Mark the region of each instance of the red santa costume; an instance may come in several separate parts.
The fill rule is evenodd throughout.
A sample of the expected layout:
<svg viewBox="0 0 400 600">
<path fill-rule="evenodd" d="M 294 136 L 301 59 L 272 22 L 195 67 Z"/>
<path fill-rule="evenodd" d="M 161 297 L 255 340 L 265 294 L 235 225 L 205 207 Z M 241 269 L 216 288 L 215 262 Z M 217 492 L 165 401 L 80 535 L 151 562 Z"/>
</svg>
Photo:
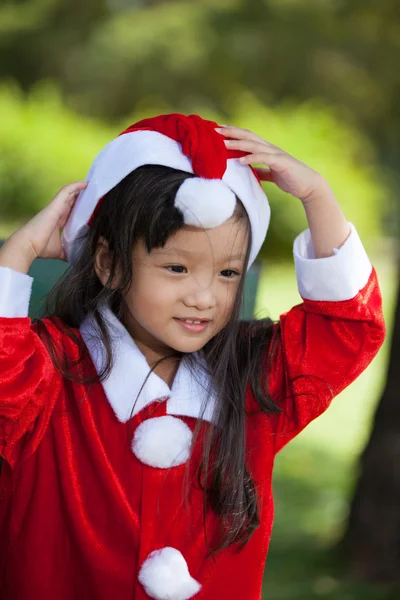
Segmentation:
<svg viewBox="0 0 400 600">
<path fill-rule="evenodd" d="M 199 377 L 195 381 L 182 361 L 171 389 L 151 370 L 127 330 L 106 305 L 101 308 L 112 338 L 115 363 L 105 382 L 87 386 L 66 380 L 55 368 L 35 323 L 27 317 L 32 278 L 0 266 L 0 451 L 5 460 L 0 481 L 0 597 L 9 600 L 83 600 L 176 600 L 199 599 L 259 600 L 273 519 L 272 470 L 275 454 L 328 406 L 331 400 L 364 370 L 381 346 L 385 332 L 378 281 L 353 224 L 349 238 L 330 258 L 315 259 L 308 229 L 294 241 L 294 257 L 301 303 L 282 315 L 276 333 L 275 353 L 267 375 L 271 396 L 284 410 L 276 416 L 261 413 L 249 387 L 246 394 L 246 462 L 257 488 L 261 524 L 241 551 L 234 545 L 209 558 L 203 520 L 203 493 L 197 483 L 196 474 L 202 454 L 202 434 L 192 448 L 192 433 L 199 416 L 204 434 L 212 421 L 216 397 L 205 393 L 207 377 L 199 357 Z M 108 145 L 100 154 L 89 171 L 87 188 L 81 193 L 62 236 L 69 260 L 73 261 L 79 247 L 78 236 L 85 231 L 102 196 L 131 171 L 143 164 L 162 164 L 197 174 L 182 185 L 175 201 L 188 223 L 214 227 L 231 216 L 237 194 L 249 215 L 252 233 L 250 262 L 254 261 L 265 236 L 269 220 L 268 201 L 252 170 L 237 161 L 238 154 L 229 153 L 210 123 L 193 116 L 170 115 L 138 123 Z M 99 372 L 103 363 L 103 348 L 95 341 L 93 318 L 89 313 L 77 332 L 90 352 L 75 368 L 77 374 L 90 376 Z M 78 348 L 47 318 L 43 321 L 50 335 L 61 343 L 72 360 L 78 358 Z M 206 517 L 207 540 L 211 544 L 219 522 L 210 508 Z M 191 473 L 188 503 L 182 497 L 182 482 L 189 456 Z"/>
</svg>

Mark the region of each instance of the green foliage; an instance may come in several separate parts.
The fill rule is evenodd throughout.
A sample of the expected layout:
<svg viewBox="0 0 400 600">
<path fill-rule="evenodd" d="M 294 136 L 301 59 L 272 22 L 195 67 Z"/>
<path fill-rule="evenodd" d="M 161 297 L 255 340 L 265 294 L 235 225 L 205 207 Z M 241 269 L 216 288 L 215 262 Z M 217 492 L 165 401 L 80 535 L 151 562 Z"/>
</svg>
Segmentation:
<svg viewBox="0 0 400 600">
<path fill-rule="evenodd" d="M 390 166 L 397 175 L 399 114 L 396 104 L 400 89 L 399 0 L 387 0 L 383 3 L 361 0 L 330 0 L 306 2 L 298 0 L 119 0 L 27 0 L 7 0 L 0 8 L 0 78 L 15 78 L 26 91 L 43 79 L 55 80 L 62 89 L 67 105 L 84 114 L 118 121 L 147 102 L 171 106 L 173 110 L 188 111 L 194 106 L 215 108 L 227 118 L 226 106 L 239 88 L 250 89 L 263 104 L 277 105 L 289 98 L 297 104 L 317 96 L 341 108 L 346 120 L 354 123 L 378 146 L 380 163 Z M 399 186 L 398 176 L 393 179 L 393 189 Z"/>
<path fill-rule="evenodd" d="M 0 124 L 0 219 L 17 221 L 32 216 L 48 203 L 61 186 L 71 181 L 84 179 L 93 158 L 101 148 L 114 135 L 103 125 L 87 118 L 77 116 L 63 106 L 59 94 L 53 86 L 39 86 L 26 100 L 15 86 L 3 85 L 0 89 L 0 110 L 2 117 Z"/>
<path fill-rule="evenodd" d="M 91 36 L 75 46 L 64 63 L 68 90 L 73 91 L 74 101 L 80 111 L 87 112 L 90 104 L 90 114 L 117 118 L 130 112 L 132 107 L 148 99 L 157 98 L 181 108 L 189 106 L 192 90 L 196 99 L 203 96 L 197 92 L 199 87 L 208 89 L 204 74 L 210 55 L 210 49 L 214 47 L 216 32 L 211 30 L 208 20 L 210 7 L 197 3 L 167 2 L 143 10 L 133 9 L 116 12 L 91 32 Z"/>
</svg>

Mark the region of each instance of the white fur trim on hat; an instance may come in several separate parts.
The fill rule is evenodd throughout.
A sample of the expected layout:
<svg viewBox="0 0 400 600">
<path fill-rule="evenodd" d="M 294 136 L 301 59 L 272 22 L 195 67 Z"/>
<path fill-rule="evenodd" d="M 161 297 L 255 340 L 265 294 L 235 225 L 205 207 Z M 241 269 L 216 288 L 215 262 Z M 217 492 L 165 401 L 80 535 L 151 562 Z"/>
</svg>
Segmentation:
<svg viewBox="0 0 400 600">
<path fill-rule="evenodd" d="M 170 547 L 166 547 L 159 550 L 156 550 L 151 553 L 143 564 L 139 573 L 138 578 L 140 582 L 149 596 L 157 600 L 187 600 L 199 592 L 201 585 L 190 575 L 187 564 L 181 552 L 174 548 Z"/>
<path fill-rule="evenodd" d="M 181 419 L 168 415 L 165 416 L 147 419 L 137 427 L 132 443 L 132 449 L 136 457 L 143 463 L 156 468 L 169 468 L 183 464 L 187 461 L 190 455 L 193 434 L 190 428 Z"/>
<path fill-rule="evenodd" d="M 185 224 L 192 225 L 198 227 L 211 228 L 219 226 L 229 219 L 233 215 L 236 204 L 236 196 L 225 183 L 218 179 L 210 180 L 196 177 L 186 179 L 180 187 L 175 198 L 175 206 L 182 212 Z"/>
<path fill-rule="evenodd" d="M 62 242 L 69 262 L 75 262 L 82 244 L 77 238 L 86 234 L 88 229 L 88 222 L 100 199 L 132 171 L 146 164 L 158 164 L 193 173 L 191 161 L 183 153 L 179 143 L 157 132 L 144 130 L 127 133 L 111 141 L 94 160 L 87 177 L 88 186 L 78 196 L 62 234 Z M 240 163 L 237 158 L 227 159 L 227 168 L 221 180 L 242 202 L 250 220 L 252 239 L 249 260 L 249 268 L 255 259 L 266 236 L 270 219 L 270 207 L 266 196 L 250 167 Z"/>
</svg>

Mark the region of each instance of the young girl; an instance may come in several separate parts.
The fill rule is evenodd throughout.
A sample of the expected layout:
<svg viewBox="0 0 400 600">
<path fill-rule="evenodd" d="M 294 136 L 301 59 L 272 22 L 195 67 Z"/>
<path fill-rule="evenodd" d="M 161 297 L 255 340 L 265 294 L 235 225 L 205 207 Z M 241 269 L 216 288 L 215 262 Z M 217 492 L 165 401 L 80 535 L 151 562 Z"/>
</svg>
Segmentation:
<svg viewBox="0 0 400 600">
<path fill-rule="evenodd" d="M 91 167 L 86 182 L 67 184 L 39 214 L 13 234 L 0 251 L 0 451 L 4 459 L 0 490 L 0 597 L 9 600 L 115 600 L 259 599 L 273 518 L 271 482 L 274 455 L 327 407 L 332 399 L 363 371 L 380 349 L 385 333 L 378 280 L 353 225 L 346 221 L 325 178 L 303 163 L 249 131 L 207 121 L 195 115 L 170 114 L 137 122 L 104 148 Z M 301 303 L 280 317 L 279 322 L 238 320 L 244 277 L 264 241 L 269 221 L 269 204 L 258 179 L 271 182 L 300 200 L 304 207 L 310 228 L 294 241 L 294 257 Z M 71 267 L 50 298 L 47 317 L 32 323 L 27 316 L 32 279 L 26 273 L 35 257 L 67 259 Z M 268 168 L 251 169 L 250 163 L 265 164 Z"/>
</svg>

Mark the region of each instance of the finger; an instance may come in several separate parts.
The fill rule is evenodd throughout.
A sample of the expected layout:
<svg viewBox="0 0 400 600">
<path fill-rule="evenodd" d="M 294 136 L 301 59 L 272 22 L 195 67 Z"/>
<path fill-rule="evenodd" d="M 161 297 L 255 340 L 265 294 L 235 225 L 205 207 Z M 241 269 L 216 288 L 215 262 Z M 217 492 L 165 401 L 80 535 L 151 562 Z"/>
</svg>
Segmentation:
<svg viewBox="0 0 400 600">
<path fill-rule="evenodd" d="M 88 182 L 79 181 L 78 182 L 74 182 L 70 184 L 65 185 L 57 194 L 56 196 L 66 197 L 77 194 L 88 186 Z"/>
<path fill-rule="evenodd" d="M 52 200 L 42 209 L 47 213 L 51 213 L 63 211 L 63 207 L 68 206 L 74 203 L 80 191 L 82 191 L 87 186 L 87 182 L 73 182 L 75 183 L 68 184 L 59 190 Z"/>
<path fill-rule="evenodd" d="M 255 140 L 239 140 L 235 139 L 233 140 L 229 140 L 225 139 L 224 142 L 227 148 L 231 149 L 240 150 L 253 153 L 258 152 L 266 151 L 271 152 L 279 152 L 279 149 L 276 149 L 270 144 L 264 140 L 260 142 L 261 141 Z"/>
<path fill-rule="evenodd" d="M 68 220 L 74 205 L 74 202 L 70 202 L 72 203 L 69 205 L 67 210 L 62 212 L 62 214 L 58 213 L 57 227 L 59 228 L 63 228 Z"/>
<path fill-rule="evenodd" d="M 228 137 L 238 139 L 253 139 L 261 142 L 265 142 L 265 140 L 251 131 L 247 129 L 240 128 L 233 126 L 228 126 L 226 127 L 216 128 L 216 131 L 225 137 Z"/>
<path fill-rule="evenodd" d="M 74 204 L 80 192 L 87 187 L 87 182 L 73 182 L 75 183 L 68 184 L 59 190 L 53 199 L 43 210 L 49 213 L 54 214 L 58 214 L 60 218 L 63 216 L 66 208 L 70 210 Z"/>
<path fill-rule="evenodd" d="M 277 154 L 262 152 L 264 153 L 259 153 L 249 154 L 243 157 L 239 158 L 239 162 L 243 164 L 251 164 L 251 163 L 267 165 L 275 171 L 279 172 L 284 170 L 288 167 L 283 164 L 281 156 Z"/>
<path fill-rule="evenodd" d="M 273 173 L 271 169 L 261 168 L 254 168 L 254 169 L 261 181 L 274 182 L 274 177 Z"/>
<path fill-rule="evenodd" d="M 69 200 L 75 198 L 81 191 L 87 187 L 87 182 L 78 181 L 68 184 L 64 186 L 58 191 L 53 200 L 54 200 L 56 204 L 66 202 L 64 201 Z"/>
<path fill-rule="evenodd" d="M 268 148 L 276 150 L 278 152 L 284 152 L 281 148 L 248 130 L 241 129 L 239 128 L 229 127 L 228 131 L 222 128 L 221 133 L 225 138 L 230 138 L 236 141 L 240 139 L 246 141 L 253 140 L 269 147 Z M 223 141 L 228 141 L 227 139 Z"/>
</svg>

